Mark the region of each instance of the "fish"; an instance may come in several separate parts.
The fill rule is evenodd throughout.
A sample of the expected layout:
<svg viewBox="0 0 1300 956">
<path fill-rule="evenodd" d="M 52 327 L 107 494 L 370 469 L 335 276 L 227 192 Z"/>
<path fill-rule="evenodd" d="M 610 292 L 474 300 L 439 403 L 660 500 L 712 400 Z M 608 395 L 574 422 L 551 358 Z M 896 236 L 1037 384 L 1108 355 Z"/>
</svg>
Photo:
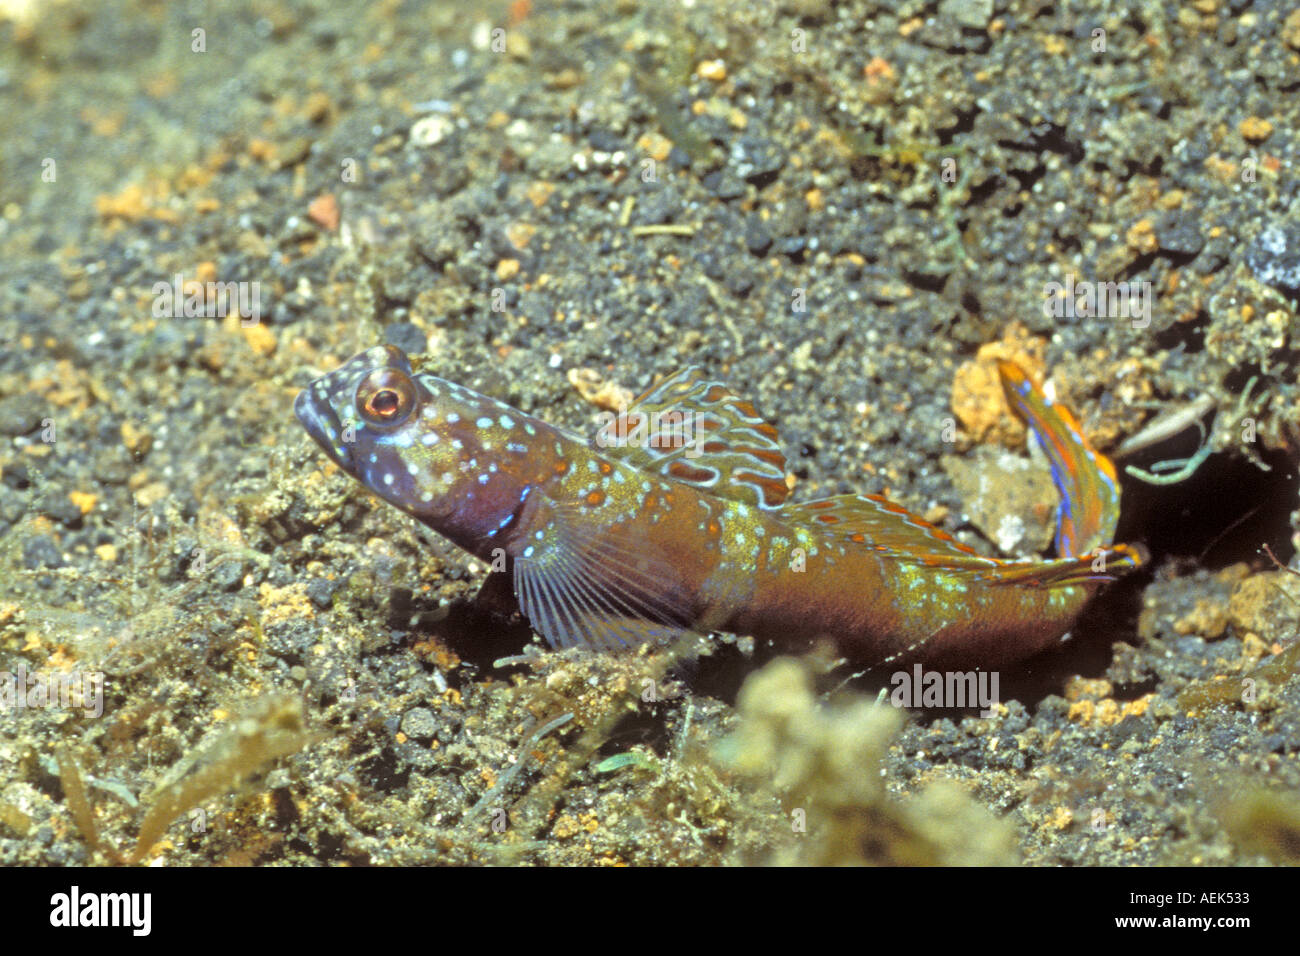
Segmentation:
<svg viewBox="0 0 1300 956">
<path fill-rule="evenodd" d="M 872 666 L 897 659 L 937 666 L 1010 667 L 1062 640 L 1096 590 L 1145 561 L 1142 546 L 1112 543 L 1120 508 L 1120 488 L 1110 460 L 1090 446 L 1070 410 L 1054 402 L 1013 362 L 997 366 L 1007 402 L 1043 447 L 1059 496 L 1054 557 L 1005 559 L 986 556 L 880 494 L 852 494 L 793 502 L 780 435 L 752 404 L 693 365 L 667 376 L 585 438 L 454 382 L 413 368 L 407 355 L 391 344 L 370 348 L 311 383 L 296 396 L 294 414 L 340 470 L 504 576 L 530 626 L 552 647 L 608 651 L 722 631 L 796 650 L 826 640 L 847 660 Z"/>
</svg>

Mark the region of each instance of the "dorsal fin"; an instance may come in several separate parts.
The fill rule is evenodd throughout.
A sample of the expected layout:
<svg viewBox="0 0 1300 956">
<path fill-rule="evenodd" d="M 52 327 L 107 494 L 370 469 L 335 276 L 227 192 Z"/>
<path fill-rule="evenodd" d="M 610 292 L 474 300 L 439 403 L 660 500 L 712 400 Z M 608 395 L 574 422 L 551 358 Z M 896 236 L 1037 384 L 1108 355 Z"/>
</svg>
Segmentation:
<svg viewBox="0 0 1300 956">
<path fill-rule="evenodd" d="M 790 492 L 786 480 L 786 462 L 776 429 L 759 415 L 751 403 L 738 397 L 722 383 L 708 379 L 698 367 L 687 367 L 655 385 L 599 430 L 592 445 L 602 453 L 617 457 L 635 467 L 694 485 L 715 495 L 770 511 L 780 507 Z"/>
<path fill-rule="evenodd" d="M 917 515 L 879 495 L 844 495 L 783 507 L 782 517 L 793 523 L 843 537 L 856 544 L 871 548 L 890 558 L 953 572 L 964 572 L 994 585 L 1029 585 L 1047 588 L 1066 587 L 1113 579 L 1118 573 L 1140 566 L 1145 559 L 1139 550 L 1125 545 L 1113 545 L 1088 555 L 1063 557 L 1055 560 L 1004 560 L 983 556 Z"/>
<path fill-rule="evenodd" d="M 782 510 L 783 517 L 792 522 L 846 538 L 852 542 L 927 564 L 936 563 L 948 564 L 956 558 L 958 564 L 992 568 L 1002 562 L 986 557 L 958 541 L 945 531 L 881 495 L 842 495 L 786 506 Z"/>
</svg>

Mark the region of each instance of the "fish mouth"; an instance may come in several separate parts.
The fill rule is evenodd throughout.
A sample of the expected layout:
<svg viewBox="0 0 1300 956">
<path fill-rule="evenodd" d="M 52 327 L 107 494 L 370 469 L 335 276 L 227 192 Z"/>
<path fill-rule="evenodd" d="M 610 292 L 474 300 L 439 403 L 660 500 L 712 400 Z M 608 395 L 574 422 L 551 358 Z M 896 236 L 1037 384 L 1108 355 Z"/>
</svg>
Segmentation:
<svg viewBox="0 0 1300 956">
<path fill-rule="evenodd" d="M 334 462 L 350 474 L 353 470 L 353 457 L 351 449 L 341 441 L 342 428 L 339 418 L 330 403 L 314 393 L 318 383 L 313 383 L 299 392 L 294 401 L 294 413 L 308 434 L 318 443 Z"/>
</svg>

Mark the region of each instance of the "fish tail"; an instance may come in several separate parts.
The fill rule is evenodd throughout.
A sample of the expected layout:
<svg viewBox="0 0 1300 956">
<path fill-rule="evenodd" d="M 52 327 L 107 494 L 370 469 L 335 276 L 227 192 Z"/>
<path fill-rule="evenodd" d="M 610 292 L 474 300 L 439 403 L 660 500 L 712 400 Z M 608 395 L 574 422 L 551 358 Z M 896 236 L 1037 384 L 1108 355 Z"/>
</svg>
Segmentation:
<svg viewBox="0 0 1300 956">
<path fill-rule="evenodd" d="M 1076 419 L 1067 408 L 1050 400 L 1018 365 L 1008 361 L 1000 361 L 998 368 L 1007 402 L 1016 415 L 1025 422 L 1046 454 L 1061 500 L 1057 513 L 1056 550 L 1059 558 L 1071 558 L 1109 552 L 1107 573 L 1140 565 L 1145 560 L 1141 550 L 1132 546 L 1112 544 L 1120 507 L 1120 490 L 1113 462 L 1088 444 Z"/>
</svg>

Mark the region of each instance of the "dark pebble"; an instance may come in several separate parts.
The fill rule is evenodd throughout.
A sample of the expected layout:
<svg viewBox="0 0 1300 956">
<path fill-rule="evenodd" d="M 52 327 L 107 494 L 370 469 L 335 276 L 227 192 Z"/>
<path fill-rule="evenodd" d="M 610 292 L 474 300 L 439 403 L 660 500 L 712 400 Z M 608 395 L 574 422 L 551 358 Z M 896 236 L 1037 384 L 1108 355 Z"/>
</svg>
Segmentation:
<svg viewBox="0 0 1300 956">
<path fill-rule="evenodd" d="M 673 146 L 668 155 L 668 161 L 673 168 L 684 169 L 688 169 L 691 164 L 691 159 L 689 154 L 685 150 L 678 146 Z"/>
<path fill-rule="evenodd" d="M 395 753 L 405 765 L 420 771 L 428 771 L 440 767 L 443 763 L 443 759 L 440 753 L 431 750 L 426 746 L 409 741 L 394 747 Z"/>
<path fill-rule="evenodd" d="M 1226 751 L 1232 748 L 1236 743 L 1238 736 L 1236 730 L 1231 727 L 1220 727 L 1214 729 L 1210 735 L 1211 743 L 1216 747 L 1222 750 Z"/>
<path fill-rule="evenodd" d="M 410 355 L 419 355 L 427 349 L 427 336 L 421 328 L 411 322 L 399 322 L 386 327 L 384 331 L 384 339 L 386 343 L 395 346 Z"/>
<path fill-rule="evenodd" d="M 1294 749 L 1294 745 L 1290 742 L 1285 734 L 1279 733 L 1273 733 L 1264 737 L 1263 742 L 1263 749 L 1268 752 L 1283 754 L 1288 752 Z"/>
<path fill-rule="evenodd" d="M 1247 264 L 1260 282 L 1288 292 L 1300 291 L 1300 226 L 1273 224 L 1264 229 L 1251 244 L 1246 253 Z"/>
<path fill-rule="evenodd" d="M 1197 256 L 1204 247 L 1206 241 L 1200 230 L 1198 218 L 1194 213 L 1182 211 L 1169 212 L 1159 220 L 1155 228 L 1156 236 L 1160 249 L 1178 255 Z"/>
<path fill-rule="evenodd" d="M 334 661 L 319 658 L 310 653 L 311 644 L 306 644 L 304 651 L 304 658 L 309 680 L 316 699 L 355 700 L 356 692 L 355 682 L 346 669 Z"/>
<path fill-rule="evenodd" d="M 746 297 L 754 288 L 754 278 L 747 272 L 736 270 L 727 275 L 724 284 L 727 290 L 732 294 L 741 298 Z"/>
<path fill-rule="evenodd" d="M 179 507 L 182 518 L 186 521 L 193 521 L 198 516 L 199 502 L 191 489 L 183 489 L 175 493 L 174 500 Z"/>
<path fill-rule="evenodd" d="M 682 207 L 680 200 L 674 190 L 667 188 L 662 188 L 647 195 L 636 207 L 636 218 L 639 224 L 652 225 L 671 223 L 680 215 Z"/>
<path fill-rule="evenodd" d="M 744 239 L 747 250 L 757 256 L 762 256 L 770 249 L 773 243 L 773 237 L 761 221 L 751 219 L 746 225 L 744 233 Z"/>
<path fill-rule="evenodd" d="M 730 156 L 731 171 L 740 178 L 756 185 L 765 185 L 774 180 L 786 163 L 786 154 L 774 140 L 757 137 L 742 137 L 732 145 Z"/>
<path fill-rule="evenodd" d="M 131 471 L 129 464 L 122 456 L 121 448 L 106 449 L 96 456 L 93 466 L 93 475 L 97 482 L 103 484 L 116 485 L 125 484 L 130 477 Z"/>
<path fill-rule="evenodd" d="M 1 479 L 6 486 L 16 490 L 22 490 L 30 487 L 30 473 L 26 465 L 21 462 L 13 462 L 5 465 Z"/>
<path fill-rule="evenodd" d="M 266 582 L 275 587 L 285 587 L 297 580 L 297 576 L 289 565 L 284 562 L 276 561 L 271 564 L 270 570 L 266 575 Z"/>
<path fill-rule="evenodd" d="M 723 257 L 716 254 L 711 250 L 705 249 L 698 255 L 697 259 L 704 274 L 715 281 L 720 281 L 726 277 L 727 271 Z"/>
<path fill-rule="evenodd" d="M 39 406 L 39 399 L 35 396 L 27 394 L 17 394 L 0 400 L 0 434 L 11 436 L 25 435 L 36 430 L 40 426 L 42 419 L 42 412 Z"/>
<path fill-rule="evenodd" d="M 308 597 L 316 607 L 323 610 L 331 606 L 333 598 L 339 587 L 339 582 L 317 577 L 310 580 L 306 586 L 306 592 Z"/>
<path fill-rule="evenodd" d="M 213 570 L 213 580 L 218 589 L 224 592 L 233 592 L 240 589 L 245 570 L 242 560 L 226 560 L 216 566 Z"/>
<path fill-rule="evenodd" d="M 265 629 L 265 647 L 272 654 L 291 665 L 306 663 L 310 674 L 318 673 L 319 668 L 329 666 L 329 661 L 312 655 L 312 649 L 320 637 L 311 624 L 305 617 L 269 626 Z"/>
<path fill-rule="evenodd" d="M 23 497 L 4 485 L 0 483 L 0 526 L 12 525 L 22 517 L 26 509 Z"/>
<path fill-rule="evenodd" d="M 588 136 L 588 142 L 594 150 L 611 153 L 621 150 L 626 150 L 626 144 L 619 137 L 605 129 L 597 127 L 591 130 Z"/>
<path fill-rule="evenodd" d="M 188 534 L 182 534 L 173 539 L 171 547 L 172 559 L 160 574 L 160 578 L 164 580 L 180 580 L 198 560 L 202 551 L 196 538 Z"/>
<path fill-rule="evenodd" d="M 28 537 L 23 544 L 23 558 L 25 567 L 32 571 L 43 567 L 50 568 L 62 567 L 64 563 L 62 555 L 56 543 L 49 535 L 40 534 Z"/>
<path fill-rule="evenodd" d="M 81 526 L 83 519 L 82 511 L 65 494 L 58 492 L 49 492 L 40 499 L 37 506 L 39 512 L 69 528 L 76 528 Z"/>
<path fill-rule="evenodd" d="M 717 198 L 726 201 L 737 199 L 746 195 L 746 187 L 744 182 L 729 171 L 724 169 L 710 173 L 701 180 L 702 186 Z"/>
<path fill-rule="evenodd" d="M 432 738 L 437 730 L 437 720 L 432 711 L 427 708 L 412 708 L 403 716 L 400 730 L 410 738 L 423 740 Z"/>
<path fill-rule="evenodd" d="M 791 258 L 799 258 L 805 251 L 808 244 L 807 238 L 803 236 L 789 236 L 782 239 L 778 244 L 778 251 L 782 254 Z"/>
</svg>

